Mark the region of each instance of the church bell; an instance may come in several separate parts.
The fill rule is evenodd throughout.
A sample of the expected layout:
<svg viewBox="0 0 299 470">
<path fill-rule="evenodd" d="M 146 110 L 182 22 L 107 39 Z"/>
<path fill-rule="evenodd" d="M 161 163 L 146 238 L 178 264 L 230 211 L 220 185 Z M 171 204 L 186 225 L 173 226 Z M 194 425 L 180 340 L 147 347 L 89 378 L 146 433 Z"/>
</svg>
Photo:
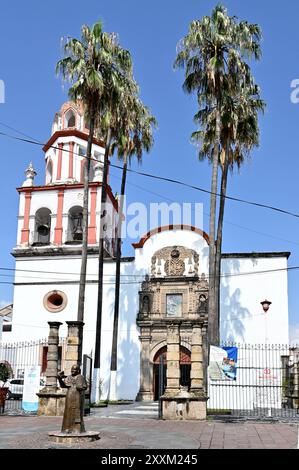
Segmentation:
<svg viewBox="0 0 299 470">
<path fill-rule="evenodd" d="M 47 236 L 49 234 L 50 228 L 47 224 L 42 224 L 38 226 L 37 231 L 39 235 L 43 236 Z"/>
</svg>

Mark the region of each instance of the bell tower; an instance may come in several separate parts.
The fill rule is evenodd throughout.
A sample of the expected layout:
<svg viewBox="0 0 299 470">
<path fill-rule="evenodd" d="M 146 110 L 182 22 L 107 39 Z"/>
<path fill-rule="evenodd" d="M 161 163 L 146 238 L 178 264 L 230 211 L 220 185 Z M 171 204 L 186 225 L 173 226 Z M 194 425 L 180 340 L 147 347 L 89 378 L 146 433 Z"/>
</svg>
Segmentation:
<svg viewBox="0 0 299 470">
<path fill-rule="evenodd" d="M 43 337 L 47 334 L 48 320 L 57 321 L 76 320 L 82 249 L 82 228 L 83 194 L 84 189 L 83 176 L 89 132 L 81 105 L 68 102 L 63 104 L 59 112 L 55 114 L 50 138 L 44 146 L 45 174 L 42 184 L 36 184 L 37 174 L 31 162 L 25 172 L 26 177 L 21 187 L 16 188 L 19 193 L 19 208 L 16 246 L 11 253 L 16 259 L 16 267 L 14 297 L 14 318 L 15 322 L 14 333 L 19 337 L 26 337 L 25 329 L 31 337 L 34 331 L 34 337 Z M 98 251 L 100 236 L 100 210 L 103 174 L 104 144 L 99 138 L 93 138 L 91 164 L 89 180 L 88 237 L 87 280 L 86 287 L 86 311 L 91 314 L 86 316 L 86 324 L 90 322 L 90 329 L 94 328 L 97 296 Z M 106 188 L 107 194 L 107 203 L 106 208 L 108 215 L 106 219 L 104 241 L 104 255 L 108 263 L 114 256 L 118 210 L 118 204 L 108 183 Z M 41 324 L 45 325 L 46 330 L 39 329 Z"/>
<path fill-rule="evenodd" d="M 47 247 L 47 249 L 81 243 L 82 239 L 83 173 L 86 162 L 86 153 L 88 137 L 88 127 L 84 119 L 83 106 L 68 102 L 63 104 L 60 111 L 55 115 L 52 127 L 52 133 L 50 138 L 43 148 L 45 155 L 45 180 L 43 185 L 37 187 L 34 181 L 36 174 L 31 162 L 25 172 L 26 178 L 21 188 L 17 188 L 20 195 L 19 220 L 16 250 Z M 102 181 L 104 154 L 104 146 L 101 140 L 94 138 L 92 149 L 92 158 L 89 178 L 90 182 L 89 207 L 88 245 L 97 245 L 99 241 L 99 211 Z M 114 245 L 115 233 L 115 223 L 117 204 L 109 185 L 107 188 L 108 200 L 112 205 L 110 230 L 105 243 L 107 251 L 111 256 Z"/>
</svg>

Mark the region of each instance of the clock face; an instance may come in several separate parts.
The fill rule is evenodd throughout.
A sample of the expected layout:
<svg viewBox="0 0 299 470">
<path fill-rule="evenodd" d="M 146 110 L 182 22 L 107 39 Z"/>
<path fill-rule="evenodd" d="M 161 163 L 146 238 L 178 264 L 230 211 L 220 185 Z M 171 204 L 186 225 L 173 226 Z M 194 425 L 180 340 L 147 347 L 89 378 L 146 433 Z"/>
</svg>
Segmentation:
<svg viewBox="0 0 299 470">
<path fill-rule="evenodd" d="M 182 315 L 182 309 L 183 295 L 181 294 L 167 294 L 166 299 L 166 310 L 167 316 L 171 316 L 178 317 Z"/>
</svg>

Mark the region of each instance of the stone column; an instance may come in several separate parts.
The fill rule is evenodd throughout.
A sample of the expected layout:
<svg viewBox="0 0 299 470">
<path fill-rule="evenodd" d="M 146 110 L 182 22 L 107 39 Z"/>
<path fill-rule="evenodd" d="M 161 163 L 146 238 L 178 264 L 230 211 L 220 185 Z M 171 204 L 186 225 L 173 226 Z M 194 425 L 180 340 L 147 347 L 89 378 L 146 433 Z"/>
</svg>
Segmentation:
<svg viewBox="0 0 299 470">
<path fill-rule="evenodd" d="M 141 359 L 140 370 L 140 389 L 135 400 L 140 401 L 149 401 L 153 400 L 152 373 L 152 365 L 150 362 L 150 350 L 151 334 L 150 328 L 142 328 L 141 336 L 139 337 L 141 344 L 141 354 L 140 361 Z"/>
<path fill-rule="evenodd" d="M 208 359 L 209 353 L 208 348 L 207 321 L 204 321 L 201 326 L 202 332 L 202 342 L 203 362 L 203 384 L 205 393 L 207 393 L 208 387 Z"/>
<path fill-rule="evenodd" d="M 82 356 L 83 329 L 84 322 L 80 321 L 66 321 L 68 327 L 67 338 L 66 350 L 64 372 L 66 376 L 70 375 L 71 371 L 71 367 L 75 364 L 81 366 Z"/>
<path fill-rule="evenodd" d="M 180 338 L 179 325 L 169 325 L 167 331 L 167 383 L 165 393 L 166 396 L 175 396 L 180 390 Z"/>
<path fill-rule="evenodd" d="M 191 349 L 191 385 L 190 392 L 197 394 L 203 394 L 203 363 L 202 340 L 202 333 L 200 325 L 194 325 L 192 330 Z"/>
<path fill-rule="evenodd" d="M 65 390 L 60 390 L 57 386 L 58 358 L 59 332 L 59 327 L 63 324 L 59 322 L 48 322 L 50 329 L 48 339 L 47 367 L 46 372 L 46 385 L 38 394 L 39 400 L 38 415 L 53 416 L 62 416 L 64 411 L 65 397 Z"/>
<path fill-rule="evenodd" d="M 59 327 L 63 324 L 60 322 L 52 322 L 48 322 L 50 329 L 48 339 L 47 365 L 46 374 L 46 387 L 56 393 L 57 387 L 58 360 L 59 331 Z"/>
</svg>

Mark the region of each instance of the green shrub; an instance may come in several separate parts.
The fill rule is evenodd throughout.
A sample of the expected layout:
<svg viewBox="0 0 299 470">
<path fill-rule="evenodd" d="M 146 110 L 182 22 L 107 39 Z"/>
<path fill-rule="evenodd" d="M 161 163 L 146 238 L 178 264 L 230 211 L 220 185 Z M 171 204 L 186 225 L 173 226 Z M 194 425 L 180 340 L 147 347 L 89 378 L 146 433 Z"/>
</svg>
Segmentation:
<svg viewBox="0 0 299 470">
<path fill-rule="evenodd" d="M 2 382 L 1 387 L 4 387 L 6 382 L 7 382 L 10 376 L 10 370 L 6 364 L 2 363 L 0 363 L 0 382 Z"/>
</svg>

